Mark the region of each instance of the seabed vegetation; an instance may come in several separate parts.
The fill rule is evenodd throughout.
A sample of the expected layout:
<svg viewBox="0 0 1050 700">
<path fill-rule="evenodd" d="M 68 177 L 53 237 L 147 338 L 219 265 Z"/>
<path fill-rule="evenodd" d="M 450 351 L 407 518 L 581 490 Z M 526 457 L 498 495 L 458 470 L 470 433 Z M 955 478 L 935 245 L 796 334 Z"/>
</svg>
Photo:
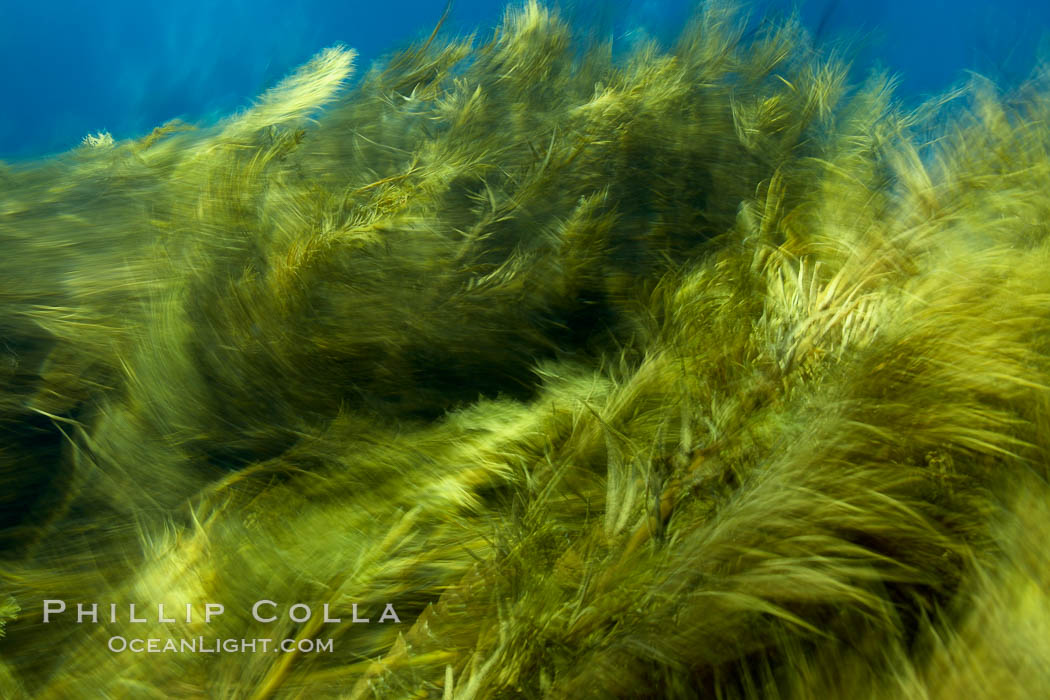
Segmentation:
<svg viewBox="0 0 1050 700">
<path fill-rule="evenodd" d="M 796 21 L 767 22 L 751 32 L 740 11 L 711 1 L 668 49 L 644 41 L 622 57 L 606 42 L 583 39 L 551 11 L 533 2 L 511 9 L 491 39 L 431 37 L 350 81 L 353 51 L 329 48 L 245 110 L 212 127 L 170 123 L 135 141 L 97 133 L 63 156 L 0 167 L 0 696 L 7 698 L 879 698 L 1033 698 L 1050 696 L 1050 87 L 1045 71 L 1005 95 L 981 78 L 913 110 L 894 100 L 892 78 L 876 74 L 854 85 L 841 53 L 814 46 Z M 327 653 L 112 653 L 107 641 L 113 638 L 332 640 Z M 75 621 L 76 605 L 96 602 L 100 621 Z M 45 600 L 67 611 L 44 624 Z M 388 604 L 401 622 L 375 620 Z M 348 621 L 356 604 L 371 624 Z M 249 614 L 263 600 L 267 623 Z M 148 621 L 129 620 L 133 602 Z"/>
</svg>

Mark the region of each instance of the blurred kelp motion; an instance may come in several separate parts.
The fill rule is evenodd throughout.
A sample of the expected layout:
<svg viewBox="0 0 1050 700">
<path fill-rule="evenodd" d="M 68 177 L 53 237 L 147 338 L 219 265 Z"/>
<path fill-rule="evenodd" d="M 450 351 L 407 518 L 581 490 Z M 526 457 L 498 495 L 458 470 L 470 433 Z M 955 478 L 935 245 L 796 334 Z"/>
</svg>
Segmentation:
<svg viewBox="0 0 1050 700">
<path fill-rule="evenodd" d="M 490 42 L 432 38 L 374 68 L 348 89 L 352 51 L 328 49 L 245 111 L 212 128 L 170 123 L 131 143 L 96 134 L 65 156 L 0 171 L 1 278 L 0 529 L 0 694 L 4 697 L 695 697 L 753 698 L 1040 697 L 1050 692 L 1049 495 L 1050 328 L 1050 86 L 1042 74 L 1008 97 L 981 81 L 910 113 L 895 105 L 887 77 L 849 86 L 845 62 L 817 50 L 791 21 L 750 33 L 738 11 L 707 3 L 669 51 L 643 42 L 621 59 L 605 43 L 581 41 L 551 12 L 534 3 L 510 11 Z M 131 654 L 106 648 L 112 637 L 333 639 L 332 653 Z M 100 623 L 43 619 L 43 600 L 100 602 Z M 311 619 L 257 623 L 248 612 L 258 599 L 310 605 Z M 157 604 L 198 610 L 191 621 L 158 622 Z M 146 623 L 130 623 L 127 603 L 151 610 Z M 207 624 L 198 611 L 220 602 L 227 611 Z M 402 621 L 376 623 L 388 602 Z M 355 602 L 373 622 L 349 623 Z M 326 603 L 344 622 L 323 622 Z"/>
</svg>

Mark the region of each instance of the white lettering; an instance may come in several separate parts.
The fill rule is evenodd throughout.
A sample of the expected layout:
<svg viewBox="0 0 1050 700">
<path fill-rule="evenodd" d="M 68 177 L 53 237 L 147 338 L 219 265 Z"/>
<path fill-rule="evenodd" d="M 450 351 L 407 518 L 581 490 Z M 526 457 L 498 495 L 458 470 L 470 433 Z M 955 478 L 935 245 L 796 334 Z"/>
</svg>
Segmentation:
<svg viewBox="0 0 1050 700">
<path fill-rule="evenodd" d="M 394 609 L 392 604 L 387 603 L 382 616 L 379 621 L 381 623 L 385 622 L 389 619 L 391 619 L 395 622 L 399 623 L 401 622 Z"/>
<path fill-rule="evenodd" d="M 221 604 L 210 603 L 205 605 L 205 622 L 210 623 L 213 615 L 221 615 L 224 611 L 224 606 Z"/>
<path fill-rule="evenodd" d="M 310 608 L 305 604 L 300 603 L 292 606 L 289 611 L 289 616 L 292 621 L 300 623 L 304 622 L 310 619 L 312 612 Z M 295 610 L 299 608 L 305 611 L 305 616 L 301 618 L 296 617 Z"/>
<path fill-rule="evenodd" d="M 82 623 L 84 617 L 90 616 L 93 623 L 97 623 L 97 603 L 93 603 L 91 604 L 89 613 L 85 612 L 83 604 L 79 603 L 77 605 L 77 624 Z"/>
<path fill-rule="evenodd" d="M 259 616 L 259 608 L 264 605 L 269 605 L 276 608 L 276 603 L 269 600 L 260 600 L 255 603 L 252 608 L 252 616 L 256 621 L 266 623 L 273 622 L 277 619 L 277 615 L 267 618 L 263 618 Z"/>
<path fill-rule="evenodd" d="M 66 607 L 65 601 L 60 600 L 44 600 L 43 623 L 50 623 L 50 614 L 58 614 L 65 611 Z"/>
</svg>

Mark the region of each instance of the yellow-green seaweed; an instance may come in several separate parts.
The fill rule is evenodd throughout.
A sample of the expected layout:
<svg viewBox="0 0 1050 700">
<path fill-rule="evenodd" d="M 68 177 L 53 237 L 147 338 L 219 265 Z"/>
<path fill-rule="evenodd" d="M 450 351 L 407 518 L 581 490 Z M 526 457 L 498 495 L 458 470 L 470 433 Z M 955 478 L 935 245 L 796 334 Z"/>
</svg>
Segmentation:
<svg viewBox="0 0 1050 700">
<path fill-rule="evenodd" d="M 242 112 L 215 126 L 163 125 L 141 140 L 116 142 L 103 131 L 61 157 L 0 170 L 0 602 L 0 697 L 479 698 L 495 697 L 950 698 L 1046 697 L 1050 692 L 1050 490 L 1046 483 L 1050 438 L 1050 87 L 1043 72 L 1006 97 L 981 80 L 911 112 L 898 105 L 885 75 L 851 86 L 845 61 L 822 53 L 791 20 L 748 35 L 739 11 L 707 2 L 671 49 L 645 43 L 620 59 L 607 43 L 582 41 L 557 15 L 534 2 L 510 10 L 489 42 L 433 37 L 349 83 L 354 52 L 330 48 Z M 333 639 L 332 653 L 131 654 L 108 651 L 111 637 Z M 76 624 L 71 615 L 43 624 L 45 600 L 118 604 L 118 621 Z M 260 624 L 248 612 L 257 600 L 274 600 L 278 620 Z M 195 611 L 191 622 L 159 623 L 156 605 Z M 309 622 L 288 619 L 291 603 L 311 606 Z M 371 624 L 348 623 L 353 603 L 371 614 Z M 226 606 L 210 623 L 201 618 L 209 602 Z M 155 612 L 132 624 L 127 604 Z M 401 620 L 376 623 L 386 602 Z M 323 622 L 326 603 L 344 623 Z"/>
</svg>

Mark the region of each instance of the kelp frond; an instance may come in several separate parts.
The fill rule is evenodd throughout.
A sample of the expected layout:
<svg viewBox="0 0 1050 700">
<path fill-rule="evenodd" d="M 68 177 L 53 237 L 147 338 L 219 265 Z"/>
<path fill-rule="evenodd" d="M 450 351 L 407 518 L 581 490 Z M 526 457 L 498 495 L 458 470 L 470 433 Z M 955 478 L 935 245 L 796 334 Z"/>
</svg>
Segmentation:
<svg viewBox="0 0 1050 700">
<path fill-rule="evenodd" d="M 0 697 L 658 697 L 783 698 L 1040 697 L 1050 692 L 1045 540 L 1050 420 L 1050 131 L 1050 91 L 1044 74 L 1007 96 L 982 81 L 909 113 L 893 100 L 893 80 L 879 73 L 854 87 L 842 58 L 811 45 L 795 19 L 750 32 L 740 11 L 706 3 L 670 51 L 648 42 L 619 57 L 608 44 L 583 44 L 555 11 L 532 1 L 511 9 L 488 42 L 432 36 L 349 84 L 354 52 L 329 48 L 241 113 L 213 126 L 170 123 L 139 140 L 115 141 L 102 131 L 63 157 L 0 171 L 0 533 Z M 110 652 L 113 638 L 332 641 L 326 654 L 256 648 L 227 654 Z M 76 603 L 99 602 L 100 622 L 76 622 Z M 44 625 L 45 601 L 65 601 L 69 610 Z M 130 621 L 128 603 L 150 612 L 145 623 Z"/>
</svg>

